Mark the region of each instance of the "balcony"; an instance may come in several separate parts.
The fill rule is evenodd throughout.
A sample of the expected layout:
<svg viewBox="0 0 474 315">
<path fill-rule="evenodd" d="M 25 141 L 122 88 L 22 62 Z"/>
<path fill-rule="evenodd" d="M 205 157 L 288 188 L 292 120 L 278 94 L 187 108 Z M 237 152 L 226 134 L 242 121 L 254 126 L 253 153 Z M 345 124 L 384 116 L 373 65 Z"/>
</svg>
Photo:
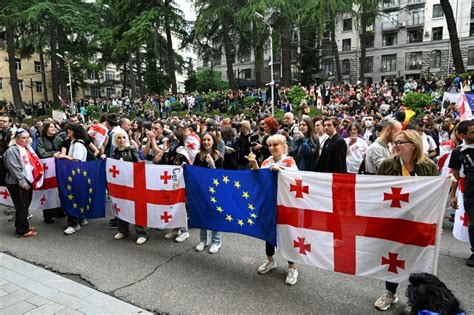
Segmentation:
<svg viewBox="0 0 474 315">
<path fill-rule="evenodd" d="M 412 61 L 408 63 L 406 67 L 406 70 L 421 70 L 422 66 L 422 62 L 420 61 Z"/>
<path fill-rule="evenodd" d="M 382 7 L 383 10 L 385 11 L 389 11 L 396 10 L 400 8 L 400 0 L 389 0 L 391 1 L 383 2 Z"/>
<path fill-rule="evenodd" d="M 416 27 L 423 26 L 424 24 L 424 17 L 422 18 L 409 18 L 406 23 L 406 26 L 409 27 Z"/>
<path fill-rule="evenodd" d="M 426 0 L 408 0 L 407 5 L 408 6 L 419 6 L 423 5 L 424 7 L 425 1 Z"/>
</svg>

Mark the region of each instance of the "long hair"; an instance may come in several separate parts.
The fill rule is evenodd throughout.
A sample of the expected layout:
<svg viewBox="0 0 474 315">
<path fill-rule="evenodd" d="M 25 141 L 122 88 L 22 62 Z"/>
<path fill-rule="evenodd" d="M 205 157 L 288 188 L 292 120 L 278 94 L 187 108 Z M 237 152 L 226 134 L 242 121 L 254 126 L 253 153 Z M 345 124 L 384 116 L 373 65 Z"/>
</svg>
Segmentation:
<svg viewBox="0 0 474 315">
<path fill-rule="evenodd" d="M 114 132 L 112 139 L 112 145 L 115 147 L 117 147 L 117 140 L 118 136 L 125 136 L 126 140 L 126 145 L 127 147 L 131 145 L 130 144 L 129 137 L 127 133 L 124 129 L 120 128 L 116 128 L 116 129 Z"/>
<path fill-rule="evenodd" d="M 213 144 L 211 150 L 211 155 L 215 161 L 216 160 L 219 158 L 220 154 L 220 153 L 217 146 L 217 141 L 215 135 L 211 132 L 206 132 L 201 135 L 201 142 L 199 156 L 204 161 L 207 154 L 204 149 L 202 143 L 204 136 L 208 135 L 209 136 L 213 139 Z"/>
<path fill-rule="evenodd" d="M 41 136 L 45 137 L 49 136 L 47 134 L 47 131 L 51 125 L 55 126 L 56 125 L 52 122 L 45 122 L 41 130 Z"/>
<path fill-rule="evenodd" d="M 413 154 L 412 159 L 415 164 L 425 161 L 427 158 L 424 154 L 423 148 L 423 144 L 422 139 L 418 132 L 413 130 L 404 130 L 398 135 L 403 135 L 409 142 L 415 145 L 415 147 L 413 151 Z"/>
<path fill-rule="evenodd" d="M 76 140 L 80 139 L 84 141 L 86 140 L 88 136 L 86 130 L 80 124 L 76 123 L 68 123 L 65 129 L 67 130 L 71 130 L 73 133 L 73 135 Z"/>
</svg>

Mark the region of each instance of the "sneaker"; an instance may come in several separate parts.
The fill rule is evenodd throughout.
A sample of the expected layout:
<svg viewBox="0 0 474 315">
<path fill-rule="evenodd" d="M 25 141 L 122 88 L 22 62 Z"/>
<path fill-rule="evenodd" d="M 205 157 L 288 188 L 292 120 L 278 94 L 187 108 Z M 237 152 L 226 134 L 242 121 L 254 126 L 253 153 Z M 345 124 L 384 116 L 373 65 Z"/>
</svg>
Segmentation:
<svg viewBox="0 0 474 315">
<path fill-rule="evenodd" d="M 397 303 L 398 301 L 398 297 L 396 294 L 387 291 L 387 292 L 383 294 L 380 298 L 377 299 L 374 305 L 378 310 L 384 311 L 388 310 L 391 306 L 393 304 Z"/>
<path fill-rule="evenodd" d="M 204 250 L 204 249 L 206 246 L 207 245 L 203 242 L 200 242 L 196 245 L 195 250 L 199 252 Z"/>
<path fill-rule="evenodd" d="M 80 223 L 81 226 L 85 226 L 88 225 L 88 220 L 84 218 L 84 219 L 81 220 Z"/>
<path fill-rule="evenodd" d="M 70 235 L 76 233 L 81 228 L 79 224 L 78 225 L 74 227 L 70 227 L 70 225 L 65 231 L 64 229 L 64 234 L 66 235 Z"/>
<path fill-rule="evenodd" d="M 124 234 L 119 232 L 116 234 L 115 233 L 114 239 L 119 240 L 124 238 L 128 236 L 128 234 Z"/>
<path fill-rule="evenodd" d="M 297 269 L 293 267 L 294 268 L 288 268 L 288 273 L 285 282 L 288 285 L 292 285 L 296 284 L 298 277 L 298 271 Z"/>
<path fill-rule="evenodd" d="M 113 229 L 117 228 L 117 219 L 115 218 L 111 219 L 109 221 L 109 228 Z"/>
<path fill-rule="evenodd" d="M 185 232 L 183 233 L 182 233 L 175 238 L 175 241 L 180 243 L 184 241 L 190 237 L 190 236 L 189 232 Z"/>
<path fill-rule="evenodd" d="M 259 266 L 257 271 L 258 271 L 259 274 L 265 274 L 271 270 L 272 269 L 276 268 L 276 262 L 272 260 L 273 261 L 267 260 L 266 262 Z"/>
<path fill-rule="evenodd" d="M 473 253 L 470 257 L 470 258 L 467 259 L 466 264 L 466 265 L 470 267 L 474 267 L 474 255 Z"/>
<path fill-rule="evenodd" d="M 173 230 L 170 232 L 165 234 L 164 237 L 166 239 L 173 239 L 177 237 L 177 236 L 181 234 L 181 230 L 177 229 L 179 230 Z"/>
<path fill-rule="evenodd" d="M 141 236 L 137 238 L 136 243 L 137 245 L 141 245 L 145 243 L 148 239 L 149 238 Z"/>
<path fill-rule="evenodd" d="M 221 246 L 220 242 L 219 244 L 214 244 L 216 243 L 212 244 L 209 250 L 209 253 L 214 254 L 218 252 L 221 247 Z"/>
</svg>

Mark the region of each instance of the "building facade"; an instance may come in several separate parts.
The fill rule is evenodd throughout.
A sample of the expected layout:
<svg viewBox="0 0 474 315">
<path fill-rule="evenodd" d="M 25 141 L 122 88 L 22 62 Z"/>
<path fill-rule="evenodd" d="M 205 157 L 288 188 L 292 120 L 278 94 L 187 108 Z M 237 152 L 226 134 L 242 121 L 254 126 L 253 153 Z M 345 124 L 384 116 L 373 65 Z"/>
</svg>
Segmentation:
<svg viewBox="0 0 474 315">
<path fill-rule="evenodd" d="M 367 82 L 376 82 L 387 78 L 400 77 L 418 79 L 422 77 L 443 77 L 455 71 L 452 61 L 451 45 L 445 17 L 439 0 L 389 0 L 382 5 L 381 11 L 374 24 L 370 25 L 367 29 L 369 36 L 366 42 L 367 49 L 366 54 L 367 70 L 364 76 Z M 342 72 L 344 81 L 355 81 L 359 78 L 360 56 L 360 37 L 361 31 L 353 18 L 346 16 L 337 23 L 336 36 L 340 58 Z M 450 0 L 456 21 L 462 56 L 465 68 L 468 72 L 474 70 L 474 0 Z M 321 65 L 322 72 L 329 77 L 333 77 L 335 71 L 333 55 L 322 56 Z"/>
</svg>

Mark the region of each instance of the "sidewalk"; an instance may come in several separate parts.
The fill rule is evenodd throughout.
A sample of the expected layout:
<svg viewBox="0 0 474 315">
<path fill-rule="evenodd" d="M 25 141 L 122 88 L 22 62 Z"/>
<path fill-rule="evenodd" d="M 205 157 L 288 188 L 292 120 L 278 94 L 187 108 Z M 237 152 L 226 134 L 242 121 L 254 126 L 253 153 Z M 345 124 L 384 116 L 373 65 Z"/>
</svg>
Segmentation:
<svg viewBox="0 0 474 315">
<path fill-rule="evenodd" d="M 79 314 L 152 314 L 144 310 L 110 296 L 41 268 L 0 252 L 0 315 L 32 314 L 66 314 L 70 315 Z"/>
</svg>

